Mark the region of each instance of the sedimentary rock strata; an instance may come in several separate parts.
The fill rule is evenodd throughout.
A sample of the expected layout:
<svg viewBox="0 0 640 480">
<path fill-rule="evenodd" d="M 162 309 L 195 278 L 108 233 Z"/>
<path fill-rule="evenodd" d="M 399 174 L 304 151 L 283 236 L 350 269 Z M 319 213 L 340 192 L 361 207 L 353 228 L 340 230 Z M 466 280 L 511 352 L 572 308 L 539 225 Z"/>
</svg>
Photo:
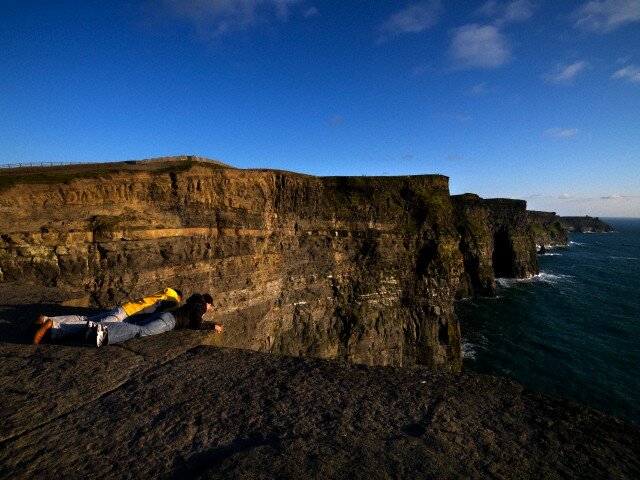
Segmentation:
<svg viewBox="0 0 640 480">
<path fill-rule="evenodd" d="M 170 284 L 187 292 L 211 291 L 216 299 L 212 318 L 225 326 L 223 345 L 283 354 L 345 359 L 349 362 L 384 365 L 420 365 L 443 370 L 458 370 L 461 364 L 460 327 L 452 307 L 455 297 L 494 294 L 496 276 L 525 277 L 537 273 L 534 237 L 524 201 L 512 200 L 483 200 L 476 196 L 449 197 L 448 178 L 437 175 L 402 177 L 318 177 L 271 170 L 240 170 L 219 164 L 183 158 L 171 161 L 83 166 L 77 171 L 71 167 L 2 173 L 0 188 L 0 290 L 9 291 L 37 287 L 57 290 L 66 302 L 106 307 Z"/>
</svg>

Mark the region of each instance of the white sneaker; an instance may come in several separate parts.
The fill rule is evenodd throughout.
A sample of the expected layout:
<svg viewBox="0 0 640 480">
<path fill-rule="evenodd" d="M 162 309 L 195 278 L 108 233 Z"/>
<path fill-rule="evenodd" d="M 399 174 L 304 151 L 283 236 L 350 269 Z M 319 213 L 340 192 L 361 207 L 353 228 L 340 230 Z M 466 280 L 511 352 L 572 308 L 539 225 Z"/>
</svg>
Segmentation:
<svg viewBox="0 0 640 480">
<path fill-rule="evenodd" d="M 97 322 L 89 321 L 87 321 L 86 326 L 85 338 L 86 342 L 90 343 L 94 343 L 94 339 L 96 335 L 96 332 L 98 324 Z"/>
<path fill-rule="evenodd" d="M 108 345 L 108 327 L 105 325 L 99 323 L 96 327 L 96 347 L 100 347 L 104 345 Z"/>
</svg>

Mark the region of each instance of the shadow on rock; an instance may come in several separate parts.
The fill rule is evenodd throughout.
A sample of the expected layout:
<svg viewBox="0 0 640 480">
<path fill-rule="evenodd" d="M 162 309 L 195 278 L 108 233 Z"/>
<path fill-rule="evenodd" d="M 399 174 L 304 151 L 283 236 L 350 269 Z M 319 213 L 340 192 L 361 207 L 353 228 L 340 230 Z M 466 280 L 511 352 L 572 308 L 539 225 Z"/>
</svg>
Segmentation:
<svg viewBox="0 0 640 480">
<path fill-rule="evenodd" d="M 95 308 L 75 307 L 64 306 L 57 304 L 51 304 L 46 303 L 38 304 L 0 305 L 0 342 L 10 343 L 25 344 L 31 343 L 31 326 L 41 313 L 50 316 L 67 315 L 71 314 L 84 315 L 94 315 L 103 311 Z"/>
<path fill-rule="evenodd" d="M 220 446 L 216 448 L 196 454 L 187 459 L 181 459 L 176 462 L 177 464 L 170 478 L 174 480 L 199 477 L 218 467 L 227 459 L 239 453 L 246 452 L 260 446 L 277 447 L 283 440 L 275 436 L 266 436 L 259 435 L 246 438 L 238 438 L 229 444 Z"/>
</svg>

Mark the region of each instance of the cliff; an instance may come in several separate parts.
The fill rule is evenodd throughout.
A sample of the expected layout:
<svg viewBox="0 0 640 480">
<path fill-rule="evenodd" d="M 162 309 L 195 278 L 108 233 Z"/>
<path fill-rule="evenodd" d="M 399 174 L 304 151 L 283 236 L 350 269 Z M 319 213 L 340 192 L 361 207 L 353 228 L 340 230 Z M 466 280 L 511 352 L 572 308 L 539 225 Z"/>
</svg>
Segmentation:
<svg viewBox="0 0 640 480">
<path fill-rule="evenodd" d="M 224 345 L 274 353 L 344 359 L 356 363 L 405 365 L 420 364 L 439 369 L 458 370 L 461 363 L 459 324 L 453 312 L 453 300 L 462 267 L 446 176 L 325 178 L 268 170 L 240 170 L 206 162 L 158 162 L 151 164 L 103 165 L 78 172 L 67 167 L 9 174 L 0 193 L 0 282 L 8 292 L 38 287 L 58 289 L 63 300 L 106 307 L 170 284 L 185 291 L 211 291 L 215 297 L 213 320 L 225 325 Z"/>
<path fill-rule="evenodd" d="M 586 217 L 560 217 L 560 222 L 563 228 L 570 232 L 579 232 L 583 233 L 596 232 L 613 232 L 614 230 L 612 227 L 596 217 L 584 216 Z"/>
<path fill-rule="evenodd" d="M 566 246 L 568 242 L 568 231 L 562 224 L 561 217 L 557 216 L 554 212 L 528 211 L 528 216 L 532 225 L 532 231 L 536 245 L 541 246 Z"/>
<path fill-rule="evenodd" d="M 525 201 L 508 199 L 484 199 L 474 194 L 451 196 L 454 207 L 456 227 L 460 235 L 460 248 L 464 261 L 464 267 L 459 284 L 458 298 L 473 296 L 495 296 L 497 277 L 518 278 L 525 278 L 538 274 L 538 266 L 536 256 L 536 238 L 532 218 L 527 210 Z"/>
<path fill-rule="evenodd" d="M 495 277 L 527 277 L 538 272 L 532 229 L 524 201 L 502 199 L 484 200 L 472 195 L 449 197 L 448 178 L 438 175 L 402 177 L 317 177 L 273 170 L 240 170 L 192 156 L 151 161 L 3 171 L 0 175 L 0 298 L 20 296 L 33 303 L 55 291 L 62 304 L 107 307 L 168 285 L 187 291 L 210 291 L 216 297 L 212 319 L 224 325 L 223 345 L 273 353 L 346 360 L 355 363 L 386 365 L 422 365 L 436 369 L 457 371 L 461 367 L 460 327 L 452 305 L 456 297 L 495 294 Z"/>
</svg>

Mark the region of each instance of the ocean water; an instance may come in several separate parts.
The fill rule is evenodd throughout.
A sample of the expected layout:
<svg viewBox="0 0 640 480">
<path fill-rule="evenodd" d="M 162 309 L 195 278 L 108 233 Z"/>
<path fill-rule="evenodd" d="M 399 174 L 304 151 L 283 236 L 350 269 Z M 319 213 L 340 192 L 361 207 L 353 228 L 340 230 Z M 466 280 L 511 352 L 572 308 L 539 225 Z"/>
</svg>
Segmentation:
<svg viewBox="0 0 640 480">
<path fill-rule="evenodd" d="M 633 423 L 640 424 L 640 219 L 603 219 L 617 230 L 613 233 L 571 234 L 568 247 L 550 249 L 548 255 L 538 257 L 541 275 L 528 280 L 499 280 L 498 297 L 493 299 L 465 300 L 457 303 L 457 310 L 461 319 L 464 357 L 463 369 L 511 378 L 529 389 L 548 393 L 585 404 Z"/>
</svg>

